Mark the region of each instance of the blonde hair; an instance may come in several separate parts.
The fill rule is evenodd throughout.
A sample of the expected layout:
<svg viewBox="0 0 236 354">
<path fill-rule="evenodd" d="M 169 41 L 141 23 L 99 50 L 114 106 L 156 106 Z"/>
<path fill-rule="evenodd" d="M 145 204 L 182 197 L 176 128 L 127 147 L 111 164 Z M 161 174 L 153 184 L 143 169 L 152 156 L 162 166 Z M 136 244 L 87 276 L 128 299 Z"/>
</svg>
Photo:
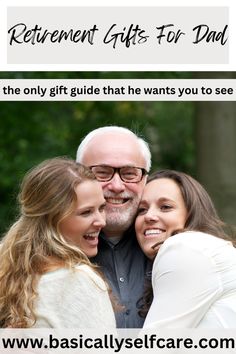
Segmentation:
<svg viewBox="0 0 236 354">
<path fill-rule="evenodd" d="M 42 163 L 28 172 L 24 177 L 19 195 L 20 217 L 11 227 L 3 239 L 0 250 L 0 327 L 30 327 L 35 323 L 34 302 L 37 296 L 37 285 L 40 275 L 54 268 L 65 267 L 70 268 L 77 264 L 86 264 L 94 268 L 85 254 L 77 247 L 66 242 L 59 230 L 60 222 L 74 210 L 77 199 L 75 191 L 75 187 L 84 180 L 96 180 L 89 169 L 68 158 L 53 158 Z"/>
</svg>

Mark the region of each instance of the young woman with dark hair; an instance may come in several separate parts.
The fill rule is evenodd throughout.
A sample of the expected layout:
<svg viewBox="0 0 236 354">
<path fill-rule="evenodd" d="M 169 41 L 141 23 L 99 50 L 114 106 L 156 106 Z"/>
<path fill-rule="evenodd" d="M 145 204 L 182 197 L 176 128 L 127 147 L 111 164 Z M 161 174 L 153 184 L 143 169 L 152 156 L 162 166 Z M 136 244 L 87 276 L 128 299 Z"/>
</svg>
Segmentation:
<svg viewBox="0 0 236 354">
<path fill-rule="evenodd" d="M 149 178 L 140 203 L 135 225 L 138 242 L 146 255 L 154 260 L 152 274 L 153 302 L 149 294 L 149 301 L 151 305 L 144 324 L 144 328 L 236 328 L 236 256 L 235 241 L 228 236 L 224 230 L 224 224 L 219 218 L 210 197 L 202 186 L 193 178 L 183 173 L 169 170 L 164 170 L 152 174 Z"/>
</svg>

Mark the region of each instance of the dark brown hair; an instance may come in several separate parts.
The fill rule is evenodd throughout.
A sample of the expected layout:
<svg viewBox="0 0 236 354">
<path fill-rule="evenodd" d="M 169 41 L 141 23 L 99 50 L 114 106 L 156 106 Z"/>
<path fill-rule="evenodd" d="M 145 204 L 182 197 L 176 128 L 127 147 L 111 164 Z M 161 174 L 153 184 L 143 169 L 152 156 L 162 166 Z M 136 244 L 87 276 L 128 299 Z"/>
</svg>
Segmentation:
<svg viewBox="0 0 236 354">
<path fill-rule="evenodd" d="M 149 183 L 154 180 L 164 178 L 170 179 L 174 181 L 179 187 L 187 210 L 187 219 L 184 227 L 186 230 L 190 230 L 199 231 L 214 235 L 214 236 L 234 242 L 227 234 L 225 230 L 225 224 L 219 217 L 212 201 L 209 195 L 202 185 L 196 180 L 192 177 L 182 172 L 171 170 L 160 170 L 150 175 L 147 181 Z"/>
</svg>

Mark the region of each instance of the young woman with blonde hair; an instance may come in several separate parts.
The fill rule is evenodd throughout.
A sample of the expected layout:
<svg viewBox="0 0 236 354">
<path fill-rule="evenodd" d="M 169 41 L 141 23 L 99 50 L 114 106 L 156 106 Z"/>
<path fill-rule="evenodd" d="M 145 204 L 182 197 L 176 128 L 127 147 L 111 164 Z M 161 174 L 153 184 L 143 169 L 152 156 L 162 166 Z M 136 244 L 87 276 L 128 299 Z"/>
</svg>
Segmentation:
<svg viewBox="0 0 236 354">
<path fill-rule="evenodd" d="M 98 237 L 100 230 L 105 224 L 105 216 L 104 212 L 105 202 L 101 187 L 89 169 L 67 158 L 54 158 L 40 164 L 27 173 L 23 180 L 19 196 L 20 210 L 20 216 L 3 238 L 0 249 L 0 326 L 14 328 L 45 327 L 60 328 L 64 327 L 75 328 L 115 328 L 115 321 L 107 287 L 100 275 L 95 265 L 91 264 L 88 257 L 93 257 L 97 254 Z"/>
</svg>

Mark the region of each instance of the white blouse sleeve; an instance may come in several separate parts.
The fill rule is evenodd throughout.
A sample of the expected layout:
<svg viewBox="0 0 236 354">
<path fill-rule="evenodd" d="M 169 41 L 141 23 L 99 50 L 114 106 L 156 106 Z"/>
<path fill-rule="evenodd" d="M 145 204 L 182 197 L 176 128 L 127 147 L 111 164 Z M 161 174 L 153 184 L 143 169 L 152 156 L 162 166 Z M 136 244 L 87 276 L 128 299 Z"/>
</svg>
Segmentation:
<svg viewBox="0 0 236 354">
<path fill-rule="evenodd" d="M 192 328 L 196 327 L 212 304 L 222 291 L 221 283 L 213 259 L 201 247 L 193 247 L 188 235 L 180 234 L 168 239 L 161 248 L 154 262 L 152 279 L 154 295 L 154 299 L 144 324 L 144 328 Z"/>
</svg>

